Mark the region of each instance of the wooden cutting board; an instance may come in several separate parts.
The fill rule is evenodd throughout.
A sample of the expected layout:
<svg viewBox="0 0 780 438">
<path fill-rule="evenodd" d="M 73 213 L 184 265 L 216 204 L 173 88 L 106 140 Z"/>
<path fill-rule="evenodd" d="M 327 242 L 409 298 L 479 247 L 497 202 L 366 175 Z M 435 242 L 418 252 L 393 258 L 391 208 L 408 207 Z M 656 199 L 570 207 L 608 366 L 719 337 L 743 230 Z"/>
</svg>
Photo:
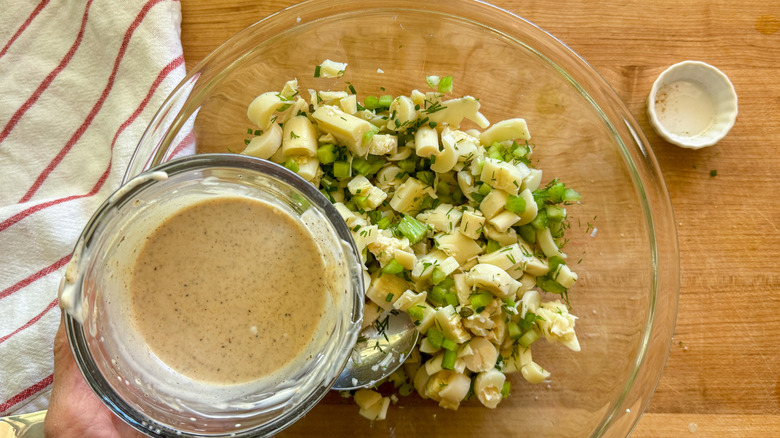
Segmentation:
<svg viewBox="0 0 780 438">
<path fill-rule="evenodd" d="M 492 3 L 526 18 L 559 38 L 593 65 L 618 92 L 643 127 L 664 174 L 676 213 L 681 255 L 681 289 L 676 333 L 665 371 L 651 403 L 632 437 L 780 437 L 780 177 L 780 3 L 776 0 L 601 0 L 496 0 Z M 688 58 L 714 64 L 730 77 L 739 95 L 739 117 L 731 133 L 716 146 L 698 151 L 684 150 L 662 140 L 651 129 L 644 111 L 644 103 L 655 77 L 668 66 Z M 295 2 L 288 0 L 182 0 L 182 37 L 186 62 L 190 68 L 220 43 L 257 20 Z"/>
</svg>

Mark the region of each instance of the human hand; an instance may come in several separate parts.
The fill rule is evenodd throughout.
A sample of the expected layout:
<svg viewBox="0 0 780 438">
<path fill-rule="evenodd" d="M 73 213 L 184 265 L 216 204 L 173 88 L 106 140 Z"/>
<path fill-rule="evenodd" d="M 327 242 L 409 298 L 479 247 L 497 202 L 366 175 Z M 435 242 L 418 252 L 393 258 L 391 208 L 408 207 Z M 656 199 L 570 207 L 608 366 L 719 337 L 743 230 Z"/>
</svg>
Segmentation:
<svg viewBox="0 0 780 438">
<path fill-rule="evenodd" d="M 45 437 L 50 438 L 110 438 L 143 437 L 144 435 L 134 429 L 110 411 L 90 389 L 80 372 L 71 353 L 65 331 L 64 319 L 61 319 L 60 325 L 54 341 L 53 349 L 54 353 L 54 373 L 51 400 L 45 420 Z"/>
</svg>

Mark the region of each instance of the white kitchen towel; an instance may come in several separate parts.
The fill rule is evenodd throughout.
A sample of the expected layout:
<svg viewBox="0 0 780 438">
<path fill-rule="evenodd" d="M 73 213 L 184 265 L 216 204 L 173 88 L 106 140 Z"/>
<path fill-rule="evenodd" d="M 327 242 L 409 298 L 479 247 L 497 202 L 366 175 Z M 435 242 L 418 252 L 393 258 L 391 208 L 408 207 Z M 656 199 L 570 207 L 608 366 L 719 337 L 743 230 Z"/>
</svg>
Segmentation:
<svg viewBox="0 0 780 438">
<path fill-rule="evenodd" d="M 80 232 L 94 211 L 119 185 L 135 147 L 152 116 L 185 73 L 180 36 L 181 10 L 177 0 L 25 0 L 3 2 L 0 14 L 0 416 L 30 412 L 47 408 L 52 378 L 52 343 L 60 318 L 57 296 L 58 284 Z"/>
</svg>

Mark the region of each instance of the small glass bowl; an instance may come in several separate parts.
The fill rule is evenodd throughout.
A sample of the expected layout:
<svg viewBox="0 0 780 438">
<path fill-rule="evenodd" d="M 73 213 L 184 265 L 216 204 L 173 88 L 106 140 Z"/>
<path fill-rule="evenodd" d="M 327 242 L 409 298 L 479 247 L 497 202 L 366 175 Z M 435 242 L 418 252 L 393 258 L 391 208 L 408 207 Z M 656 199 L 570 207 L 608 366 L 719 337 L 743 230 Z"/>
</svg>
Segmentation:
<svg viewBox="0 0 780 438">
<path fill-rule="evenodd" d="M 65 324 L 76 361 L 88 384 L 112 411 L 141 432 L 158 437 L 231 436 L 239 437 L 268 435 L 283 429 L 304 415 L 326 394 L 346 363 L 359 331 L 363 309 L 363 284 L 360 260 L 346 224 L 327 199 L 303 179 L 281 166 L 254 158 L 232 154 L 208 154 L 188 157 L 167 162 L 134 178 L 112 195 L 92 217 L 78 242 L 60 289 L 61 305 L 66 309 Z M 282 375 L 244 384 L 218 386 L 196 381 L 176 373 L 154 356 L 130 323 L 125 282 L 134 263 L 133 254 L 161 221 L 194 202 L 225 196 L 235 196 L 261 200 L 281 209 L 304 225 L 313 236 L 326 267 L 335 274 L 325 304 L 328 311 L 319 324 L 318 335 L 306 348 L 300 368 L 286 369 Z"/>
</svg>

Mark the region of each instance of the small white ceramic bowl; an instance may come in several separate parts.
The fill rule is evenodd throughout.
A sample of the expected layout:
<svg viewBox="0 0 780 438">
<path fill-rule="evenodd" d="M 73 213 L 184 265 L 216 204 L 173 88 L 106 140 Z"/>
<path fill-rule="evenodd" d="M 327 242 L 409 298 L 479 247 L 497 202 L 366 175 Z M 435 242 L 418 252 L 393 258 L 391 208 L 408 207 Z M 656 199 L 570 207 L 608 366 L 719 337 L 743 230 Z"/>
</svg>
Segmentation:
<svg viewBox="0 0 780 438">
<path fill-rule="evenodd" d="M 714 145 L 724 137 L 734 125 L 738 111 L 736 91 L 726 75 L 711 65 L 697 61 L 685 61 L 673 65 L 661 73 L 653 85 L 647 101 L 647 113 L 651 124 L 658 134 L 671 143 L 685 148 L 696 149 Z"/>
</svg>

